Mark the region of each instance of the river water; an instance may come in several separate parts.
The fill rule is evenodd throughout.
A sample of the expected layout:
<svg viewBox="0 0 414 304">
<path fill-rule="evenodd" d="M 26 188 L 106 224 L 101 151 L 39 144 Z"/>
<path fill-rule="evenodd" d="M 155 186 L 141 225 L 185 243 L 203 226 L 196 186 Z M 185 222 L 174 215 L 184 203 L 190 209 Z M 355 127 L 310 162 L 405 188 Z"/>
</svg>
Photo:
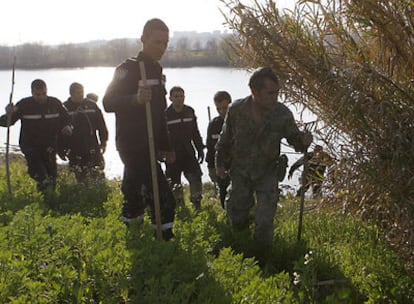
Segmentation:
<svg viewBox="0 0 414 304">
<path fill-rule="evenodd" d="M 31 95 L 30 84 L 34 79 L 39 78 L 45 80 L 48 86 L 48 95 L 59 98 L 63 103 L 69 96 L 69 87 L 72 82 L 78 82 L 83 84 L 85 88 L 85 93 L 93 92 L 99 95 L 98 104 L 103 112 L 109 132 L 109 139 L 105 155 L 106 167 L 105 171 L 107 178 L 121 178 L 123 167 L 115 147 L 115 118 L 113 113 L 104 113 L 101 100 L 107 87 L 113 76 L 114 67 L 91 67 L 89 68 L 54 69 L 32 70 L 16 70 L 13 98 L 14 103 L 23 98 Z M 167 79 L 166 90 L 176 85 L 183 87 L 185 91 L 185 103 L 194 108 L 198 121 L 199 128 L 205 142 L 209 118 L 208 113 L 209 108 L 212 118 L 217 115 L 212 98 L 217 90 L 225 90 L 229 92 L 234 100 L 249 95 L 248 81 L 250 74 L 243 70 L 228 68 L 204 67 L 197 67 L 193 68 L 165 68 L 164 73 Z M 4 108 L 9 101 L 11 89 L 11 71 L 0 71 L 0 113 L 4 113 Z M 18 121 L 11 129 L 10 143 L 17 146 L 20 128 L 20 124 Z M 282 151 L 288 152 L 290 166 L 300 155 L 292 153 L 294 151 L 282 145 Z M 3 149 L 6 141 L 6 128 L 0 130 L 0 144 Z M 205 163 L 202 164 L 204 182 L 209 180 Z M 297 176 L 290 181 L 286 178 L 284 182 L 293 186 L 297 185 Z"/>
</svg>

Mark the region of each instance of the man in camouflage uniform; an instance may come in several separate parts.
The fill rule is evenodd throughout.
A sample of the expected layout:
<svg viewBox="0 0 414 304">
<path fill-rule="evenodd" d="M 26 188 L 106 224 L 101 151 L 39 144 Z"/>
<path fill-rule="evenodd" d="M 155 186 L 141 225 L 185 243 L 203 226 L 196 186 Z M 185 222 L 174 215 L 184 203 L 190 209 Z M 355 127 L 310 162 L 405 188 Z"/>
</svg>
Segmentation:
<svg viewBox="0 0 414 304">
<path fill-rule="evenodd" d="M 257 206 L 255 217 L 255 224 L 254 239 L 256 243 L 255 247 L 259 254 L 269 254 L 273 238 L 274 218 L 279 194 L 278 186 L 277 162 L 280 152 L 280 142 L 283 137 L 298 151 L 304 152 L 312 141 L 312 134 L 299 131 L 291 111 L 284 105 L 278 102 L 279 82 L 275 73 L 269 68 L 262 68 L 254 73 L 250 79 L 249 84 L 251 95 L 243 99 L 235 101 L 230 107 L 226 117 L 220 137 L 216 145 L 216 174 L 223 178 L 226 174 L 225 165 L 231 158 L 231 166 L 229 171 L 231 182 L 230 190 L 225 205 L 229 222 L 235 229 L 245 229 L 249 227 L 249 211 L 255 204 L 254 195 L 256 196 Z"/>
</svg>

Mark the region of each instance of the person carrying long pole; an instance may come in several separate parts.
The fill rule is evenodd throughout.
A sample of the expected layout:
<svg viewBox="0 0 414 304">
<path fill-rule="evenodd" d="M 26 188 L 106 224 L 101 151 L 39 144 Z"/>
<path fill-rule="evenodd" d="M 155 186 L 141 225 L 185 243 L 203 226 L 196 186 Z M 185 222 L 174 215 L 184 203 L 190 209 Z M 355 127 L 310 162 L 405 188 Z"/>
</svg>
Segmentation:
<svg viewBox="0 0 414 304">
<path fill-rule="evenodd" d="M 169 36 L 169 29 L 163 21 L 157 18 L 146 21 L 141 38 L 142 48 L 137 57 L 128 58 L 116 68 L 114 76 L 103 98 L 103 105 L 106 112 L 116 113 L 116 144 L 119 155 L 124 165 L 124 171 L 121 189 L 124 197 L 122 208 L 121 220 L 132 230 L 137 222 L 138 229 L 143 220 L 146 207 L 149 202 L 151 209 L 151 220 L 154 230 L 154 235 L 160 240 L 160 231 L 163 240 L 169 240 L 174 236 L 173 231 L 175 212 L 175 200 L 164 173 L 156 157 L 162 158 L 168 163 L 175 162 L 175 155 L 168 134 L 165 111 L 166 107 L 166 98 L 165 79 L 159 61 L 165 52 L 168 44 Z"/>
<path fill-rule="evenodd" d="M 257 70 L 253 73 L 249 80 L 250 95 L 242 99 L 234 101 L 229 108 L 216 146 L 215 163 L 217 176 L 224 177 L 228 174 L 232 183 L 225 201 L 226 214 L 233 229 L 241 231 L 249 229 L 251 222 L 250 210 L 255 206 L 254 234 L 253 238 L 255 255 L 261 265 L 268 262 L 272 252 L 274 231 L 274 218 L 279 197 L 277 186 L 280 178 L 277 165 L 280 153 L 280 141 L 284 138 L 297 151 L 304 152 L 312 142 L 313 136 L 308 132 L 300 131 L 297 125 L 292 112 L 282 103 L 278 101 L 278 95 L 281 83 L 277 74 L 268 66 Z M 231 158 L 231 168 L 227 171 L 226 162 Z"/>
<path fill-rule="evenodd" d="M 6 166 L 6 176 L 7 182 L 8 192 L 11 196 L 13 194 L 12 189 L 10 175 L 9 151 L 10 141 L 10 128 L 12 113 L 8 113 L 7 116 L 7 127 L 6 148 L 5 158 Z M 13 95 L 14 92 L 15 76 L 16 56 L 14 56 L 12 70 L 12 82 L 10 95 L 9 100 L 9 106 L 12 105 Z"/>
<path fill-rule="evenodd" d="M 31 82 L 31 96 L 26 97 L 17 102 L 16 105 L 10 104 L 6 106 L 6 114 L 0 116 L 0 126 L 7 127 L 14 124 L 19 120 L 21 125 L 19 142 L 20 150 L 25 156 L 29 176 L 37 182 L 37 190 L 47 197 L 55 190 L 57 174 L 56 156 L 57 140 L 60 133 L 63 136 L 71 136 L 73 128 L 71 124 L 69 115 L 67 111 L 63 106 L 60 100 L 47 94 L 47 85 L 45 81 L 41 79 L 36 79 Z M 7 122 L 9 114 L 11 117 L 10 123 Z"/>
</svg>

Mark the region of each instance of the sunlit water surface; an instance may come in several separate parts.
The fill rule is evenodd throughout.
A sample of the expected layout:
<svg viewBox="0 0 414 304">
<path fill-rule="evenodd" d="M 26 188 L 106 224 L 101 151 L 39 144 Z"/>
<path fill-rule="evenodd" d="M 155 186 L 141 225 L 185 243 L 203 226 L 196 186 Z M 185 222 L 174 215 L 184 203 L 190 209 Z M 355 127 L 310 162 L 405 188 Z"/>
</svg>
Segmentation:
<svg viewBox="0 0 414 304">
<path fill-rule="evenodd" d="M 59 98 L 63 103 L 69 96 L 69 87 L 72 82 L 81 82 L 85 88 L 85 93 L 93 92 L 99 95 L 98 104 L 103 112 L 110 135 L 105 155 L 106 166 L 105 171 L 107 178 L 121 178 L 123 170 L 122 164 L 115 147 L 115 118 L 113 114 L 104 112 L 102 105 L 102 98 L 107 87 L 113 76 L 114 67 L 92 67 L 92 68 L 32 70 L 16 70 L 13 98 L 14 103 L 30 95 L 30 84 L 34 79 L 39 78 L 45 80 L 48 86 L 48 95 Z M 197 67 L 195 68 L 165 68 L 164 73 L 167 79 L 166 86 L 167 90 L 176 85 L 183 87 L 185 91 L 185 103 L 193 107 L 197 116 L 200 131 L 205 142 L 209 118 L 208 113 L 209 107 L 212 119 L 217 115 L 212 98 L 217 90 L 225 90 L 229 92 L 234 100 L 249 95 L 248 82 L 250 74 L 243 70 L 224 68 Z M 4 113 L 4 108 L 9 101 L 11 86 L 11 71 L 0 71 L 0 112 Z M 11 129 L 10 143 L 17 146 L 20 128 L 20 124 L 18 121 Z M 282 151 L 288 152 L 290 166 L 301 155 L 292 154 L 292 150 L 282 145 Z M 6 128 L 0 131 L 0 144 L 3 149 L 6 141 Z M 286 178 L 283 183 L 296 187 L 299 171 L 296 175 L 290 182 Z M 206 163 L 202 163 L 203 181 L 209 181 Z"/>
</svg>

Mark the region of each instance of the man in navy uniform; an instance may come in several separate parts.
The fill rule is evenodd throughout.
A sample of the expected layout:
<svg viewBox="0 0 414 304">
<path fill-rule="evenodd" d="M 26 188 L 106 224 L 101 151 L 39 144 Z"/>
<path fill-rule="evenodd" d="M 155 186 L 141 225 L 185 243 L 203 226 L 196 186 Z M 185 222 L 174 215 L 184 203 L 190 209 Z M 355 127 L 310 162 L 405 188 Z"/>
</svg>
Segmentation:
<svg viewBox="0 0 414 304">
<path fill-rule="evenodd" d="M 71 137 L 62 137 L 59 154 L 63 160 L 67 155 L 69 159 L 69 165 L 74 172 L 78 182 L 83 183 L 87 183 L 90 179 L 95 181 L 104 178 L 104 161 L 103 154 L 106 148 L 106 144 L 108 139 L 108 131 L 101 111 L 98 107 L 96 103 L 84 97 L 84 87 L 79 83 L 75 82 L 70 85 L 70 97 L 64 104 L 70 115 L 74 129 Z M 100 136 L 98 141 L 97 133 Z"/>
<path fill-rule="evenodd" d="M 175 152 L 176 158 L 175 162 L 166 165 L 166 175 L 170 180 L 177 202 L 183 203 L 183 192 L 181 182 L 181 176 L 183 172 L 189 183 L 190 189 L 190 200 L 193 204 L 196 211 L 199 212 L 201 209 L 202 191 L 202 179 L 201 181 L 202 172 L 200 166 L 204 158 L 204 145 L 198 128 L 196 115 L 193 108 L 184 104 L 185 96 L 184 89 L 175 85 L 170 91 L 170 99 L 172 103 L 166 110 L 167 122 L 169 132 L 171 138 L 171 142 Z M 195 149 L 197 152 L 197 157 L 195 154 Z"/>
<path fill-rule="evenodd" d="M 73 127 L 71 124 L 69 115 L 59 99 L 47 95 L 47 85 L 42 79 L 36 79 L 31 84 L 32 97 L 22 98 L 16 105 L 10 104 L 6 106 L 6 114 L 0 117 L 0 126 L 7 127 L 9 122 L 12 126 L 17 120 L 21 119 L 21 127 L 19 143 L 21 150 L 25 157 L 27 163 L 29 175 L 37 182 L 37 189 L 44 193 L 49 192 L 54 190 L 56 184 L 57 170 L 56 158 L 57 144 L 57 140 L 59 133 L 65 136 L 71 136 Z"/>
<path fill-rule="evenodd" d="M 136 58 L 130 58 L 116 68 L 115 75 L 106 92 L 103 101 L 105 111 L 116 113 L 116 144 L 120 157 L 124 164 L 124 172 L 122 184 L 122 190 L 124 197 L 122 212 L 122 220 L 127 224 L 133 221 L 142 221 L 146 205 L 146 201 L 150 201 L 151 211 L 151 217 L 154 229 L 156 228 L 150 160 L 145 103 L 150 102 L 152 110 L 151 116 L 153 127 L 155 149 L 158 157 L 168 162 L 175 161 L 175 156 L 169 140 L 165 116 L 166 102 L 165 78 L 159 61 L 165 52 L 169 41 L 169 29 L 161 19 L 151 19 L 145 24 L 141 38 L 143 48 Z M 155 170 L 157 170 L 161 217 L 161 227 L 163 238 L 167 240 L 173 237 L 173 227 L 175 208 L 175 201 L 159 162 Z M 140 62 L 144 63 L 147 75 L 146 86 L 141 78 Z"/>
<path fill-rule="evenodd" d="M 207 131 L 207 140 L 206 144 L 207 148 L 206 160 L 208 167 L 209 176 L 211 180 L 216 186 L 218 188 L 220 200 L 222 207 L 224 208 L 225 199 L 227 192 L 227 188 L 230 183 L 230 179 L 228 175 L 222 178 L 217 176 L 215 170 L 215 153 L 216 151 L 215 146 L 219 138 L 223 123 L 228 110 L 228 108 L 232 100 L 230 94 L 226 91 L 218 91 L 214 96 L 214 103 L 219 114 L 220 115 L 216 117 L 209 123 Z M 226 162 L 225 166 L 227 170 L 230 168 L 230 162 Z"/>
</svg>

